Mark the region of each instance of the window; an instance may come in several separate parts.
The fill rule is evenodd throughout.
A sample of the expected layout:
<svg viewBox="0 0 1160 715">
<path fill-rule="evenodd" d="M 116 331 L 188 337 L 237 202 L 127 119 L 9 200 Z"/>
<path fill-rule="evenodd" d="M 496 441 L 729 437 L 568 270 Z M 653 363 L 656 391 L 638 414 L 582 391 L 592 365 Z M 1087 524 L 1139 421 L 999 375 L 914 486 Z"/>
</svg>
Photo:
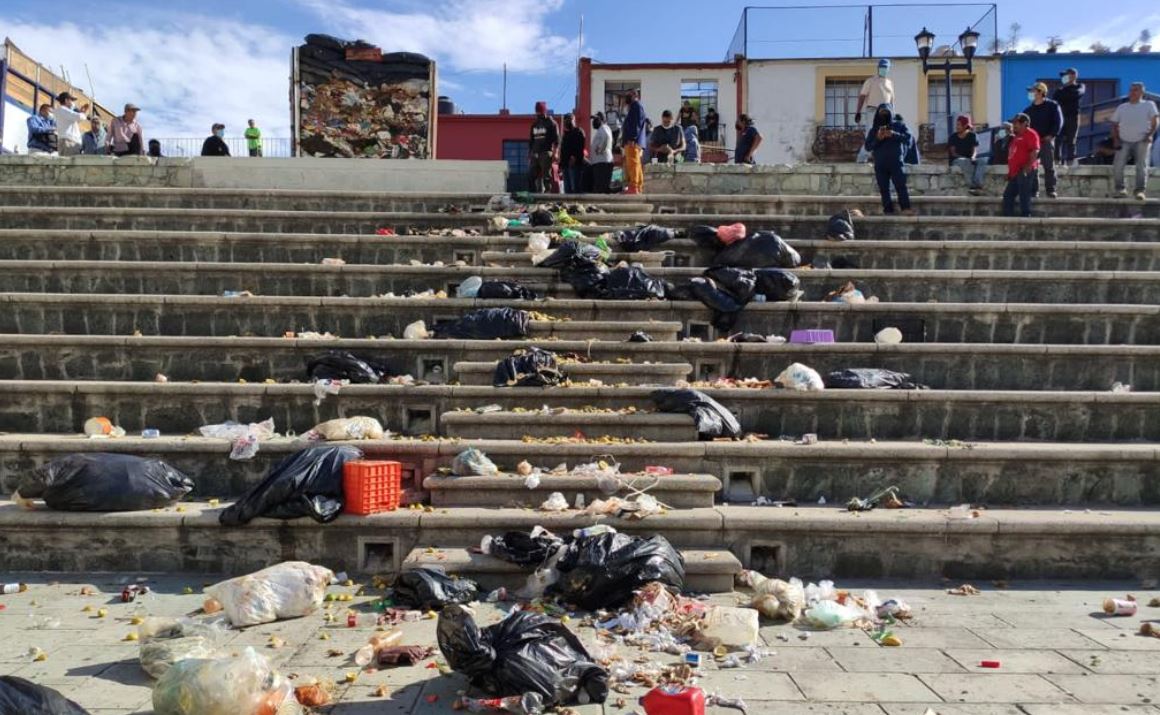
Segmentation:
<svg viewBox="0 0 1160 715">
<path fill-rule="evenodd" d="M 932 80 L 928 83 L 928 122 L 933 125 L 935 133 L 935 141 L 939 143 L 946 141 L 948 130 L 946 107 L 946 83 L 944 79 Z M 961 114 L 970 114 L 972 110 L 973 90 L 973 83 L 970 79 L 952 80 L 951 87 L 951 117 Z"/>
<path fill-rule="evenodd" d="M 623 103 L 623 95 L 630 90 L 636 90 L 639 94 L 641 90 L 641 81 L 605 81 L 604 86 L 604 111 L 607 122 L 614 135 L 618 134 L 621 124 L 621 117 L 624 110 Z"/>
<path fill-rule="evenodd" d="M 502 144 L 502 157 L 509 164 L 508 181 L 508 191 L 524 191 L 528 189 L 529 183 L 529 146 L 527 140 L 504 140 Z"/>
<path fill-rule="evenodd" d="M 714 80 L 684 80 L 681 84 L 681 107 L 687 102 L 697 111 L 699 123 L 703 124 L 705 116 L 709 109 L 718 110 L 718 82 Z"/>
<path fill-rule="evenodd" d="M 827 79 L 825 85 L 825 108 L 824 127 L 844 128 L 856 126 L 854 121 L 860 89 L 863 81 L 850 80 Z"/>
</svg>

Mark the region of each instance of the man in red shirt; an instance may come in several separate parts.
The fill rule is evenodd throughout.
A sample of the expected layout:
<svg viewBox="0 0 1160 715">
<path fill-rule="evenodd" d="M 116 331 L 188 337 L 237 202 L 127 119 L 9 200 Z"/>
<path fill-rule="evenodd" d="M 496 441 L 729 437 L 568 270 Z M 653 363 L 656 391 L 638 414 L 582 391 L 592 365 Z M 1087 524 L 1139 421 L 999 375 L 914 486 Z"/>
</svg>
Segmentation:
<svg viewBox="0 0 1160 715">
<path fill-rule="evenodd" d="M 1030 117 L 1024 113 L 1019 113 L 1012 119 L 1013 133 L 1008 152 L 1008 166 L 1007 183 L 1003 198 L 1003 215 L 1008 216 L 1015 216 L 1015 198 L 1019 199 L 1021 216 L 1028 218 L 1031 214 L 1031 204 L 1039 162 L 1041 143 L 1039 135 L 1030 126 Z"/>
</svg>

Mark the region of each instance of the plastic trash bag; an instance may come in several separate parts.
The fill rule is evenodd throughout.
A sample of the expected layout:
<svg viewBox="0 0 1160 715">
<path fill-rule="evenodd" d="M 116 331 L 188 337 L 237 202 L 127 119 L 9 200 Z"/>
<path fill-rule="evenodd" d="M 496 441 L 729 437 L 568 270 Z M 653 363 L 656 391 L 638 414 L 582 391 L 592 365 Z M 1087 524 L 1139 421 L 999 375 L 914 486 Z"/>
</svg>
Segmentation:
<svg viewBox="0 0 1160 715">
<path fill-rule="evenodd" d="M 605 278 L 602 297 L 609 299 L 636 300 L 642 300 L 654 298 L 662 300 L 665 296 L 665 289 L 662 281 L 652 277 L 639 265 L 634 264 L 626 267 L 622 266 L 611 270 Z"/>
<path fill-rule="evenodd" d="M 90 715 L 89 711 L 64 696 L 54 689 L 40 685 L 16 676 L 0 676 L 0 715 Z"/>
<path fill-rule="evenodd" d="M 729 410 L 712 398 L 700 391 L 689 389 L 662 389 L 651 392 L 650 397 L 660 412 L 689 414 L 694 418 L 699 438 L 703 440 L 725 437 L 736 439 L 741 436 L 741 427 L 737 419 Z"/>
<path fill-rule="evenodd" d="M 337 518 L 344 507 L 342 479 L 343 467 L 347 461 L 362 459 L 364 453 L 350 446 L 309 447 L 291 455 L 272 467 L 265 479 L 220 513 L 219 522 L 224 526 L 240 526 L 260 517 L 280 519 L 292 519 L 308 516 L 320 523 L 327 523 Z"/>
<path fill-rule="evenodd" d="M 553 226 L 556 222 L 555 217 L 549 210 L 542 208 L 537 208 L 531 212 L 529 218 L 531 226 Z"/>
<path fill-rule="evenodd" d="M 826 234 L 826 239 L 838 241 L 847 241 L 855 239 L 855 232 L 853 224 L 854 215 L 849 209 L 840 211 L 829 218 L 827 223 Z"/>
<path fill-rule="evenodd" d="M 269 418 L 260 423 L 241 424 L 234 421 L 229 421 L 213 425 L 206 425 L 199 428 L 199 433 L 204 437 L 226 439 L 232 441 L 232 448 L 230 454 L 230 460 L 241 461 L 250 459 L 258 453 L 262 441 L 268 440 L 276 436 L 273 418 Z"/>
<path fill-rule="evenodd" d="M 890 345 L 899 344 L 903 342 L 903 337 L 902 333 L 898 328 L 892 327 L 886 327 L 875 334 L 874 339 L 875 343 L 879 344 Z"/>
<path fill-rule="evenodd" d="M 320 609 L 327 587 L 335 576 L 330 569 L 300 561 L 286 561 L 256 572 L 217 583 L 205 589 L 206 595 L 220 602 L 223 612 L 233 626 L 242 627 L 309 615 Z"/>
<path fill-rule="evenodd" d="M 737 301 L 742 306 L 749 302 L 755 294 L 757 285 L 755 272 L 751 269 L 722 266 L 717 266 L 705 270 L 704 275 L 712 280 L 720 289 L 725 291 Z"/>
<path fill-rule="evenodd" d="M 735 343 L 765 343 L 769 342 L 766 336 L 750 333 L 743 332 L 730 335 L 728 338 L 728 342 Z"/>
<path fill-rule="evenodd" d="M 779 579 L 769 578 L 756 571 L 744 570 L 738 576 L 738 581 L 754 590 L 754 596 L 748 607 L 757 609 L 761 614 L 769 618 L 792 622 L 799 618 L 806 604 L 804 589 L 800 580 L 792 579 L 788 582 Z"/>
<path fill-rule="evenodd" d="M 843 370 L 830 372 L 826 377 L 824 383 L 826 388 L 835 389 L 900 389 L 905 390 L 926 389 L 926 386 L 916 383 L 910 374 L 878 368 L 848 368 Z"/>
<path fill-rule="evenodd" d="M 22 482 L 13 498 L 32 499 L 41 498 L 50 509 L 62 511 L 104 512 L 136 511 L 164 507 L 176 502 L 193 490 L 193 480 L 162 460 L 143 458 L 131 455 L 107 453 L 77 453 L 56 458 L 38 468 Z"/>
<path fill-rule="evenodd" d="M 496 476 L 499 472 L 498 467 L 481 451 L 475 448 L 467 448 L 454 457 L 451 466 L 452 474 L 456 476 Z"/>
<path fill-rule="evenodd" d="M 480 299 L 525 300 L 536 300 L 540 297 L 535 291 L 515 282 L 507 281 L 484 281 L 477 291 L 476 297 Z"/>
<path fill-rule="evenodd" d="M 486 308 L 467 313 L 455 322 L 436 327 L 436 337 L 459 339 L 480 339 L 484 340 L 523 337 L 527 336 L 529 327 L 530 317 L 526 311 L 509 308 Z"/>
<path fill-rule="evenodd" d="M 718 226 L 716 230 L 716 235 L 719 242 L 724 246 L 730 245 L 744 239 L 747 234 L 747 227 L 741 222 Z"/>
<path fill-rule="evenodd" d="M 699 248 L 716 252 L 726 246 L 718 238 L 718 227 L 703 225 L 691 227 L 688 232 L 688 236 Z"/>
<path fill-rule="evenodd" d="M 825 385 L 820 375 L 814 370 L 800 363 L 793 363 L 780 373 L 773 381 L 787 389 L 803 391 L 820 391 L 825 389 Z"/>
<path fill-rule="evenodd" d="M 603 256 L 599 248 L 591 244 L 574 241 L 566 241 L 539 263 L 540 267 L 557 268 L 562 280 L 570 284 L 581 298 L 598 297 L 602 294 L 607 274 L 607 268 L 603 262 Z"/>
<path fill-rule="evenodd" d="M 693 296 L 706 306 L 718 313 L 735 313 L 741 311 L 744 305 L 730 294 L 719 287 L 716 282 L 708 278 L 700 277 L 693 277 L 689 283 L 689 288 Z"/>
<path fill-rule="evenodd" d="M 424 321 L 420 320 L 407 325 L 404 330 L 403 337 L 408 340 L 421 340 L 429 338 L 431 335 L 426 326 Z"/>
<path fill-rule="evenodd" d="M 532 253 L 542 253 L 549 250 L 551 243 L 549 236 L 544 233 L 529 233 L 527 237 L 528 241 L 526 251 Z"/>
<path fill-rule="evenodd" d="M 327 379 L 332 380 L 346 380 L 353 384 L 378 384 L 390 372 L 386 365 L 358 357 L 349 352 L 341 351 L 332 351 L 326 354 L 309 359 L 306 366 L 307 377 L 312 381 Z"/>
<path fill-rule="evenodd" d="M 346 418 L 338 418 L 326 421 L 317 425 L 308 432 L 307 436 L 320 438 L 330 441 L 353 440 L 369 440 L 382 439 L 386 433 L 380 422 L 375 418 L 367 416 L 355 416 Z"/>
<path fill-rule="evenodd" d="M 635 331 L 626 342 L 635 343 L 644 343 L 653 342 L 653 338 L 647 333 L 643 331 Z"/>
<path fill-rule="evenodd" d="M 713 262 L 714 266 L 728 266 L 750 268 L 763 268 L 767 267 L 788 268 L 798 267 L 801 263 L 801 258 L 797 251 L 773 231 L 760 231 L 749 237 L 726 247 L 717 254 Z"/>
<path fill-rule="evenodd" d="M 188 659 L 177 662 L 159 679 L 153 691 L 152 703 L 155 715 L 297 715 L 303 711 L 295 699 L 291 683 L 274 670 L 269 661 L 250 647 L 235 656 L 213 659 Z"/>
<path fill-rule="evenodd" d="M 220 624 L 199 622 L 186 618 L 148 617 L 138 626 L 139 658 L 142 669 L 153 678 L 160 678 L 176 662 L 190 658 L 214 658 L 226 636 L 226 631 Z"/>
<path fill-rule="evenodd" d="M 867 618 L 867 614 L 860 609 L 850 605 L 843 605 L 831 600 L 821 600 L 808 608 L 803 615 L 806 624 L 815 628 L 826 630 L 842 627 L 850 627 Z"/>
<path fill-rule="evenodd" d="M 552 533 L 538 527 L 532 532 L 510 531 L 491 539 L 488 553 L 505 561 L 523 566 L 539 565 L 545 561 L 563 545 L 563 541 Z"/>
<path fill-rule="evenodd" d="M 759 613 L 751 608 L 740 608 L 721 606 L 713 606 L 705 615 L 700 625 L 697 641 L 698 647 L 708 650 L 723 647 L 729 650 L 741 650 L 757 644 L 759 628 Z"/>
<path fill-rule="evenodd" d="M 394 582 L 393 587 L 395 601 L 405 606 L 426 611 L 440 609 L 448 605 L 469 603 L 478 599 L 478 588 L 475 582 L 469 579 L 452 577 L 441 570 L 429 567 L 422 567 L 401 572 Z"/>
<path fill-rule="evenodd" d="M 608 694 L 608 671 L 595 663 L 582 643 L 565 625 L 544 615 L 528 611 L 516 612 L 498 623 L 482 629 L 477 625 L 470 609 L 451 605 L 441 613 L 437 628 L 438 645 L 449 666 L 469 677 L 473 685 L 494 696 L 538 694 L 546 705 L 579 705 L 604 702 Z"/>
<path fill-rule="evenodd" d="M 631 600 L 635 591 L 651 582 L 658 582 L 676 593 L 684 589 L 685 581 L 685 567 L 682 555 L 661 534 L 646 538 L 619 533 L 606 533 L 576 539 L 564 549 L 556 567 L 560 573 L 560 578 L 550 591 L 559 594 L 565 602 L 574 603 L 587 610 L 618 608 Z"/>
<path fill-rule="evenodd" d="M 476 298 L 483 283 L 483 279 L 479 276 L 471 276 L 463 281 L 457 288 L 456 293 L 456 298 Z"/>
<path fill-rule="evenodd" d="M 765 295 L 768 302 L 794 301 L 801 297 L 800 280 L 797 275 L 787 270 L 776 268 L 762 268 L 754 271 L 756 282 L 756 292 Z"/>
<path fill-rule="evenodd" d="M 552 492 L 546 500 L 539 507 L 540 511 L 555 512 L 561 512 L 566 511 L 569 507 L 568 502 L 561 492 Z"/>
<path fill-rule="evenodd" d="M 673 239 L 675 235 L 674 230 L 650 224 L 641 226 L 620 232 L 617 237 L 617 242 L 622 251 L 629 252 L 648 251 Z"/>
<path fill-rule="evenodd" d="M 825 295 L 823 300 L 827 302 L 835 302 L 851 304 L 865 304 L 867 301 L 862 291 L 858 290 L 853 282 L 849 282 Z"/>
<path fill-rule="evenodd" d="M 493 386 L 498 387 L 545 387 L 558 385 L 566 379 L 566 375 L 559 369 L 555 353 L 535 347 L 515 351 L 511 356 L 498 362 L 493 377 Z"/>
</svg>

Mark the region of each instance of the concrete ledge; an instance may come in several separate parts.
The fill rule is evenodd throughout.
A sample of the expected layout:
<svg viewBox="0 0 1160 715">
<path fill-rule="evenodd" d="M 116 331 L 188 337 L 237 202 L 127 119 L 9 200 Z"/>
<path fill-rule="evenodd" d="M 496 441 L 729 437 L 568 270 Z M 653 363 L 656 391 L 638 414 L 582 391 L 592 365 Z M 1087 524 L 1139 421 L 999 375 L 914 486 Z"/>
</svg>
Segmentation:
<svg viewBox="0 0 1160 715">
<path fill-rule="evenodd" d="M 584 494 L 586 503 L 609 497 L 599 489 L 596 479 L 591 477 L 543 475 L 537 488 L 530 491 L 524 484 L 524 478 L 509 472 L 495 477 L 460 477 L 428 476 L 422 481 L 423 488 L 430 493 L 432 506 L 441 507 L 538 507 L 553 492 L 561 492 L 573 503 L 577 493 Z M 626 476 L 625 480 L 635 488 L 644 489 L 663 504 L 676 509 L 712 507 L 715 493 L 721 488 L 721 481 L 710 475 L 687 475 L 676 474 L 662 477 L 643 475 Z"/>
<path fill-rule="evenodd" d="M 471 412 L 452 412 L 441 415 L 442 428 L 448 437 L 494 439 L 565 437 L 580 433 L 591 439 L 597 439 L 604 436 L 649 441 L 692 441 L 698 439 L 692 418 L 686 415 L 597 413 L 593 414 L 578 412 L 556 415 L 545 415 L 534 412 L 519 413 L 501 412 L 478 414 Z"/>
<path fill-rule="evenodd" d="M 566 363 L 559 367 L 574 383 L 581 384 L 595 378 L 606 384 L 647 385 L 671 385 L 677 380 L 686 379 L 693 370 L 693 366 L 687 363 Z M 491 385 L 497 362 L 455 362 L 453 368 L 461 384 L 469 386 Z"/>
</svg>

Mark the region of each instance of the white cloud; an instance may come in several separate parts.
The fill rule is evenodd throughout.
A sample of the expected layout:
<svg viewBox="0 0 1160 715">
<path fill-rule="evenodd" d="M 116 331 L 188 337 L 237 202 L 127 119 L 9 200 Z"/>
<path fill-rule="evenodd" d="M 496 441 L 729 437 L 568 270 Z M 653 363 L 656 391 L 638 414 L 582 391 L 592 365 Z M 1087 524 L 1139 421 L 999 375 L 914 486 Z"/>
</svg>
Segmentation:
<svg viewBox="0 0 1160 715">
<path fill-rule="evenodd" d="M 533 73 L 570 70 L 576 62 L 577 48 L 575 40 L 551 32 L 547 25 L 548 17 L 563 8 L 563 0 L 432 0 L 422 12 L 397 12 L 358 7 L 342 0 L 299 0 L 301 5 L 316 12 L 332 33 L 345 37 L 366 39 L 390 51 L 411 51 L 428 55 L 458 71 L 500 71 L 506 62 L 509 71 Z"/>
<path fill-rule="evenodd" d="M 140 119 L 147 138 L 208 136 L 211 123 L 219 121 L 227 125 L 227 136 L 240 135 L 247 119 L 254 118 L 268 137 L 289 137 L 289 55 L 295 40 L 262 26 L 201 17 L 142 18 L 135 23 L 131 15 L 107 26 L 18 22 L 4 22 L 4 31 L 18 47 L 49 68 L 64 66 L 74 84 L 88 91 L 85 63 L 91 72 L 97 101 L 117 114 L 126 101 L 142 106 Z"/>
<path fill-rule="evenodd" d="M 1063 43 L 1059 52 L 1077 51 L 1088 52 L 1094 43 L 1099 42 L 1114 51 L 1133 44 L 1139 38 L 1142 29 L 1150 30 L 1153 38 L 1152 43 L 1154 47 L 1160 46 L 1160 12 L 1144 16 L 1127 14 L 1106 18 L 1101 22 L 1085 24 L 1059 36 Z M 1021 51 L 1037 50 L 1042 52 L 1046 49 L 1049 37 L 1028 35 L 1021 38 L 1017 44 L 1017 49 Z"/>
</svg>

